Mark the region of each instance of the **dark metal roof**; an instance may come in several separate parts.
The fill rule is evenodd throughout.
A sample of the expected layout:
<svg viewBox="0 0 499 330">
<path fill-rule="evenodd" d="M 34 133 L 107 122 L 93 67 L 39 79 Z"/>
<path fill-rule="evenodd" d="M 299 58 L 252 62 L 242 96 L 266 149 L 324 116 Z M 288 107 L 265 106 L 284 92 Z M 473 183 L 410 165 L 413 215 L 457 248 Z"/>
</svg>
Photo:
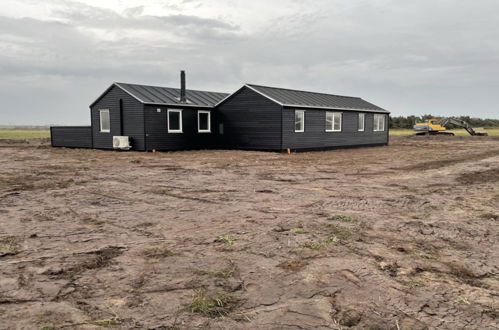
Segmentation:
<svg viewBox="0 0 499 330">
<path fill-rule="evenodd" d="M 148 104 L 177 105 L 184 105 L 199 106 L 212 107 L 230 94 L 224 93 L 191 90 L 187 89 L 186 92 L 187 104 L 180 102 L 180 89 L 164 87 L 142 85 L 123 83 L 114 83 L 119 87 L 143 103 Z"/>
<path fill-rule="evenodd" d="M 92 106 L 106 94 L 108 90 L 115 86 L 120 88 L 140 102 L 146 104 L 177 106 L 214 107 L 219 102 L 228 96 L 230 94 L 224 93 L 190 90 L 186 90 L 187 103 L 180 103 L 180 88 L 174 88 L 124 83 L 114 83 L 95 101 L 90 105 Z"/>
<path fill-rule="evenodd" d="M 353 110 L 389 113 L 389 112 L 381 108 L 358 97 L 343 96 L 337 95 L 320 93 L 263 86 L 248 84 L 245 86 L 275 102 L 283 106 L 290 107 L 316 108 L 323 109 Z"/>
</svg>

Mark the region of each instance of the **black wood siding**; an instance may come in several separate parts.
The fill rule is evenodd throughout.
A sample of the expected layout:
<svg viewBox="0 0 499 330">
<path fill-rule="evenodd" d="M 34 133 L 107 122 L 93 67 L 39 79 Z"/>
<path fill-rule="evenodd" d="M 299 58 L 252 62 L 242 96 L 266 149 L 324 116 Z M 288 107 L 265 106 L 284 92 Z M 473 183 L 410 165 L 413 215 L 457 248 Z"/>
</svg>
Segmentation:
<svg viewBox="0 0 499 330">
<path fill-rule="evenodd" d="M 386 115 L 385 127 L 385 131 L 381 132 L 373 132 L 373 113 L 365 113 L 365 129 L 362 133 L 358 131 L 358 112 L 352 111 L 337 111 L 343 113 L 342 118 L 342 132 L 326 132 L 326 110 L 305 109 L 305 132 L 299 133 L 294 131 L 295 108 L 285 108 L 283 111 L 283 148 L 298 149 L 330 148 L 341 147 L 349 147 L 365 145 L 388 144 L 388 115 Z"/>
<path fill-rule="evenodd" d="M 114 85 L 91 109 L 91 119 L 94 148 L 103 149 L 112 149 L 112 136 L 129 136 L 132 141 L 132 149 L 137 150 L 145 150 L 144 115 L 144 107 L 141 103 L 118 87 Z M 99 109 L 110 109 L 110 133 L 101 133 L 100 128 Z M 121 114 L 120 107 L 120 98 L 122 101 L 123 108 Z"/>
<path fill-rule="evenodd" d="M 92 148 L 92 131 L 90 126 L 68 126 L 64 127 L 50 127 L 51 137 L 51 143 L 53 147 L 60 147 L 83 148 Z"/>
<path fill-rule="evenodd" d="M 145 105 L 145 122 L 147 146 L 147 150 L 155 149 L 159 151 L 176 150 L 203 149 L 209 149 L 215 147 L 214 139 L 217 133 L 216 129 L 215 120 L 215 109 L 203 109 L 188 107 L 183 108 L 178 106 L 172 107 Z M 183 133 L 168 133 L 167 109 L 182 109 L 182 119 Z M 198 110 L 211 111 L 211 133 L 198 133 Z"/>
<path fill-rule="evenodd" d="M 223 124 L 224 130 L 224 134 L 219 136 L 220 147 L 235 149 L 281 150 L 281 113 L 282 107 L 248 88 L 245 87 L 232 96 L 217 108 L 218 114 L 218 118 L 217 129 L 219 124 Z"/>
</svg>

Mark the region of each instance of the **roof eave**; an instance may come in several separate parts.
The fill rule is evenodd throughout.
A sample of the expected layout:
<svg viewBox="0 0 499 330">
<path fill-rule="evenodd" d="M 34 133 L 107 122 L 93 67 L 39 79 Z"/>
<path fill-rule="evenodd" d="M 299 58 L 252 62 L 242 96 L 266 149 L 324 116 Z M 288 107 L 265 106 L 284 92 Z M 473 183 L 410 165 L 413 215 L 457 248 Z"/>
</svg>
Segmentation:
<svg viewBox="0 0 499 330">
<path fill-rule="evenodd" d="M 91 103 L 89 107 L 91 108 L 107 94 L 115 85 L 116 87 L 116 83 L 112 83 L 96 100 Z"/>
<path fill-rule="evenodd" d="M 117 82 L 113 82 L 95 101 L 90 104 L 90 108 L 91 108 L 99 101 L 115 86 L 119 88 L 132 97 L 141 103 L 145 104 L 147 102 L 145 102 L 136 96 L 131 93 L 125 88 L 118 83 Z"/>
<path fill-rule="evenodd" d="M 335 107 L 315 106 L 300 105 L 292 104 L 283 104 L 283 107 L 288 108 L 304 108 L 311 109 L 332 110 L 337 110 L 352 111 L 365 112 L 369 112 L 384 113 L 389 114 L 390 112 L 384 109 L 369 109 L 349 108 Z"/>
<path fill-rule="evenodd" d="M 115 82 L 114 85 L 118 86 L 121 89 L 132 97 L 139 101 L 141 103 L 145 104 L 148 103 L 144 101 L 132 93 L 128 91 L 125 87 L 121 86 L 121 84 Z"/>
<path fill-rule="evenodd" d="M 245 87 L 247 87 L 253 91 L 270 100 L 282 106 L 284 106 L 286 105 L 282 103 L 271 97 L 255 88 L 248 84 L 245 84 Z"/>
<path fill-rule="evenodd" d="M 232 97 L 238 93 L 244 88 L 247 86 L 245 85 L 243 86 L 227 96 L 216 104 L 215 103 L 214 107 L 218 107 L 219 106 Z"/>
<path fill-rule="evenodd" d="M 261 92 L 254 88 L 250 85 L 249 84 L 245 84 L 240 88 L 216 104 L 215 107 L 218 107 L 233 96 L 240 92 L 242 89 L 247 88 L 253 91 L 271 101 L 281 106 L 283 106 L 284 105 L 280 102 L 276 100 Z"/>
<path fill-rule="evenodd" d="M 196 104 L 178 103 L 164 103 L 146 102 L 142 102 L 143 104 L 148 105 L 166 106 L 173 107 L 190 107 L 203 108 L 212 109 L 216 106 L 210 105 L 200 105 Z"/>
</svg>

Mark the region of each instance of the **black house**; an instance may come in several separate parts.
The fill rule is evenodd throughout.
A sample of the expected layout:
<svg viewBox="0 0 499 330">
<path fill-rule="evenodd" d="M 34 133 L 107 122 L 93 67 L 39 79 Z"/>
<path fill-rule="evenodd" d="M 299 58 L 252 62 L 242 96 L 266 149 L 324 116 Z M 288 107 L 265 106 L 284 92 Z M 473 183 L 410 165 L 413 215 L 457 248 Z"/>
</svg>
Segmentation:
<svg viewBox="0 0 499 330">
<path fill-rule="evenodd" d="M 227 148 L 249 149 L 283 150 L 287 149 L 300 150 L 322 149 L 368 145 L 386 145 L 388 141 L 388 116 L 389 112 L 359 98 L 252 85 L 247 84 L 217 105 L 217 111 L 219 119 L 224 125 L 225 133 L 224 143 Z"/>
<path fill-rule="evenodd" d="M 120 83 L 114 83 L 90 105 L 91 127 L 51 127 L 52 146 L 109 149 L 121 148 L 116 139 L 125 139 L 130 142 L 131 149 L 145 151 L 156 150 L 161 151 L 195 149 L 235 149 L 280 151 L 288 149 L 295 150 L 307 150 L 388 144 L 388 116 L 389 112 L 359 98 L 252 85 L 245 85 L 233 94 L 189 90 L 185 89 L 185 77 L 182 71 L 181 89 Z"/>
</svg>

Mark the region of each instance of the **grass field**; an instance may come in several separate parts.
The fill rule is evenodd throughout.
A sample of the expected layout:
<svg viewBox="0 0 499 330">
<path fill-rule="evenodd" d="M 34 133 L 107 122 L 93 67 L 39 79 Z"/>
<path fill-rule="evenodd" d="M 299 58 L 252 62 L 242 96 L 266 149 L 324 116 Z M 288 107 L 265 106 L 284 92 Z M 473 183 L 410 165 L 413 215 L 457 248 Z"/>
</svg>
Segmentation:
<svg viewBox="0 0 499 330">
<path fill-rule="evenodd" d="M 50 131 L 41 129 L 0 129 L 0 139 L 7 139 L 20 140 L 29 139 L 50 138 Z M 414 131 L 410 129 L 390 129 L 390 136 L 405 136 L 414 135 Z M 499 128 L 492 129 L 486 129 L 483 131 L 488 132 L 489 136 L 499 136 Z M 465 130 L 461 129 L 459 130 L 450 130 L 457 136 L 470 136 Z"/>
<path fill-rule="evenodd" d="M 390 136 L 405 136 L 414 135 L 415 133 L 413 130 L 409 129 L 390 129 Z M 476 130 L 479 132 L 487 132 L 489 136 L 499 136 L 499 128 L 494 128 L 490 129 L 483 129 Z M 458 129 L 454 130 L 448 130 L 453 133 L 457 136 L 469 136 L 469 134 L 463 129 Z"/>
<path fill-rule="evenodd" d="M 29 139 L 50 138 L 50 131 L 41 129 L 0 129 L 0 139 L 7 139 L 20 140 Z"/>
</svg>

